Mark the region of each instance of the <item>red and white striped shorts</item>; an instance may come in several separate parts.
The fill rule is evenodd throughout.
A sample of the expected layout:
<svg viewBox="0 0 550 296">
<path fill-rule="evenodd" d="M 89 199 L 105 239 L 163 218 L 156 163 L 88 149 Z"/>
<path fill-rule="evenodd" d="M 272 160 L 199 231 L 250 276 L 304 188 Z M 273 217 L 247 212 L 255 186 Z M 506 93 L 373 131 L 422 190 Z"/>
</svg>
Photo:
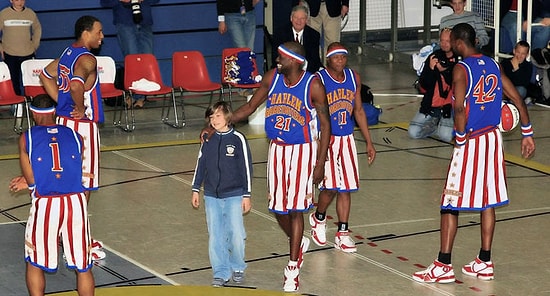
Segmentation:
<svg viewBox="0 0 550 296">
<path fill-rule="evenodd" d="M 502 205 L 509 203 L 508 198 L 505 176 L 505 164 L 501 133 L 496 129 L 469 139 L 465 145 L 454 149 L 453 154 L 449 168 L 447 179 L 441 200 L 441 209 L 466 210 L 481 210 Z"/>
<path fill-rule="evenodd" d="M 353 134 L 343 136 L 331 136 L 331 141 L 328 153 L 328 159 L 325 163 L 325 180 L 319 185 L 320 189 L 336 190 L 340 192 L 350 192 L 357 191 L 359 186 L 359 167 L 357 157 L 357 150 Z"/>
<path fill-rule="evenodd" d="M 279 144 L 272 141 L 270 144 L 269 151 L 267 168 L 268 178 L 269 210 L 276 213 L 282 214 L 286 214 L 290 211 L 307 211 L 312 207 L 313 201 L 313 173 L 317 150 L 317 142 L 310 143 L 289 145 Z"/>
<path fill-rule="evenodd" d="M 90 253 L 91 241 L 86 199 L 84 193 L 79 193 L 70 195 L 34 198 L 32 199 L 30 212 L 25 231 L 25 260 L 37 267 L 50 272 L 57 270 L 58 262 L 58 244 L 60 235 L 63 241 L 63 249 L 68 267 L 76 269 L 80 272 L 84 272 L 92 267 L 92 258 Z"/>
<path fill-rule="evenodd" d="M 57 123 L 70 128 L 76 132 L 82 137 L 83 143 L 83 173 L 83 186 L 88 190 L 97 190 L 99 186 L 99 169 L 100 147 L 100 139 L 98 126 L 95 122 L 75 120 L 67 117 L 57 117 Z"/>
</svg>

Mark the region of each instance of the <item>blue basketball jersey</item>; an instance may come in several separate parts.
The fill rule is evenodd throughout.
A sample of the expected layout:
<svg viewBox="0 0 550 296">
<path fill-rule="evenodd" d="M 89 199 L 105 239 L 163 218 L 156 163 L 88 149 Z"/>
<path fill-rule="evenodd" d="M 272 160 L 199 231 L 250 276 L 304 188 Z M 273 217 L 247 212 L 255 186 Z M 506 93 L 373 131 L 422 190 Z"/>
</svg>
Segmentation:
<svg viewBox="0 0 550 296">
<path fill-rule="evenodd" d="M 502 84 L 499 66 L 492 58 L 480 54 L 471 56 L 457 63 L 463 67 L 466 73 L 467 81 L 465 104 L 467 117 L 466 132 L 473 132 L 486 130 L 489 128 L 495 127 L 499 124 L 501 115 L 502 91 Z"/>
<path fill-rule="evenodd" d="M 74 76 L 74 67 L 76 62 L 79 57 L 86 54 L 93 55 L 84 47 L 77 47 L 71 46 L 66 48 L 60 58 L 58 68 L 58 86 L 59 90 L 58 95 L 58 105 L 56 109 L 57 116 L 71 117 L 70 113 L 73 111 L 75 104 L 70 92 L 70 83 Z M 85 117 L 83 120 L 89 119 L 88 120 L 100 123 L 104 121 L 104 116 L 101 93 L 100 92 L 99 76 L 97 73 L 95 82 L 91 89 L 85 90 L 84 95 Z"/>
<path fill-rule="evenodd" d="M 331 77 L 328 71 L 325 68 L 317 72 L 325 87 L 331 122 L 331 131 L 333 135 L 339 136 L 343 136 L 352 134 L 355 126 L 355 122 L 352 115 L 354 106 L 357 87 L 353 70 L 346 68 L 344 70 L 344 80 L 340 82 Z"/>
<path fill-rule="evenodd" d="M 84 192 L 85 190 L 82 184 L 82 160 L 81 149 L 82 143 L 80 137 L 71 129 L 67 127 L 59 125 L 52 126 L 34 126 L 26 132 L 26 145 L 35 181 L 36 189 L 36 196 L 51 196 Z"/>
<path fill-rule="evenodd" d="M 310 95 L 310 83 L 316 76 L 308 72 L 304 72 L 299 82 L 292 86 L 287 86 L 284 81 L 284 75 L 275 73 L 267 98 L 265 116 L 265 130 L 268 138 L 274 140 L 287 144 L 301 144 L 311 142 L 317 138 L 318 132 L 317 119 L 316 112 L 311 102 Z"/>
</svg>

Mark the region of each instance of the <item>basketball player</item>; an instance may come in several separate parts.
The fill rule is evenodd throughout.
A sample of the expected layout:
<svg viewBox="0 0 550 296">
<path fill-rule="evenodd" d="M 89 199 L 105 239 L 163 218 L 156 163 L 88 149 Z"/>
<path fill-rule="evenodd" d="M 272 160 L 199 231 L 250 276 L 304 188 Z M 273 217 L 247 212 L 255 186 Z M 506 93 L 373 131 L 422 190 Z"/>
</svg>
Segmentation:
<svg viewBox="0 0 550 296">
<path fill-rule="evenodd" d="M 356 252 L 356 246 L 349 234 L 348 225 L 351 203 L 351 192 L 358 190 L 359 182 L 359 167 L 355 142 L 353 134 L 356 121 L 367 144 L 366 146 L 369 166 L 374 160 L 376 152 L 370 136 L 366 115 L 363 109 L 360 92 L 361 83 L 359 75 L 354 71 L 346 66 L 348 52 L 346 48 L 337 41 L 328 46 L 328 51 L 326 57 L 327 67 L 319 71 L 318 75 L 325 86 L 331 122 L 331 137 L 327 160 L 325 164 L 325 179 L 321 182 L 319 198 L 316 211 L 309 215 L 312 239 L 317 245 L 322 246 L 326 245 L 326 211 L 335 196 L 337 196 L 336 210 L 338 217 L 338 230 L 335 236 L 335 248 L 348 253 Z"/>
<path fill-rule="evenodd" d="M 502 97 L 503 93 L 512 100 L 519 110 L 522 130 L 521 153 L 524 158 L 530 158 L 535 150 L 533 131 L 525 104 L 509 79 L 504 75 L 499 66 L 492 58 L 479 54 L 475 46 L 475 31 L 469 24 L 461 23 L 452 28 L 451 39 L 453 51 L 464 57 L 453 69 L 455 145 L 444 190 L 441 199 L 441 210 L 440 249 L 437 259 L 426 269 L 413 274 L 413 280 L 428 283 L 450 283 L 456 281 L 451 261 L 451 253 L 458 226 L 459 211 L 479 211 L 481 223 L 481 248 L 477 257 L 461 269 L 464 274 L 483 280 L 492 280 L 494 276 L 494 266 L 491 260 L 491 250 L 495 224 L 495 207 L 508 204 L 508 200 L 505 177 L 505 167 L 501 134 L 497 126 L 500 122 Z"/>
<path fill-rule="evenodd" d="M 91 271 L 92 259 L 88 248 L 91 243 L 89 228 L 85 190 L 82 184 L 82 139 L 77 133 L 69 128 L 55 123 L 55 103 L 47 94 L 34 97 L 30 107 L 36 125 L 21 135 L 19 142 L 20 164 L 23 175 L 29 186 L 32 198 L 30 213 L 25 232 L 25 259 L 27 263 L 26 276 L 27 287 L 30 295 L 44 295 L 45 285 L 44 271 L 53 272 L 57 270 L 58 262 L 58 247 L 59 235 L 63 240 L 63 248 L 68 268 L 75 269 L 77 276 L 77 288 L 79 296 L 94 295 L 94 279 Z"/>
<path fill-rule="evenodd" d="M 264 75 L 260 86 L 249 102 L 243 105 L 234 112 L 233 123 L 242 120 L 254 112 L 259 105 L 266 101 L 265 128 L 267 136 L 271 141 L 268 154 L 268 178 L 269 210 L 274 213 L 279 224 L 289 239 L 290 249 L 290 260 L 284 270 L 284 291 L 290 292 L 299 290 L 299 272 L 303 259 L 303 254 L 309 246 L 309 240 L 302 237 L 304 225 L 303 212 L 307 212 L 312 205 L 314 184 L 319 184 L 324 176 L 324 165 L 330 138 L 330 125 L 325 90 L 320 80 L 312 74 L 302 70 L 305 52 L 303 46 L 295 42 L 286 42 L 278 48 L 277 68 L 269 71 Z M 317 129 L 320 125 L 320 135 Z"/>
<path fill-rule="evenodd" d="M 76 42 L 64 50 L 60 58 L 56 59 L 46 66 L 40 76 L 42 82 L 47 92 L 57 103 L 56 112 L 58 117 L 57 122 L 74 130 L 80 134 L 84 140 L 83 177 L 83 184 L 86 189 L 86 198 L 89 202 L 90 191 L 99 189 L 99 171 L 100 141 L 98 124 L 104 121 L 103 107 L 97 70 L 97 62 L 95 56 L 89 51 L 100 48 L 104 36 L 101 22 L 93 16 L 82 16 L 76 21 L 75 28 Z M 95 240 L 92 247 L 95 261 L 104 258 L 105 254 L 101 249 L 101 242 Z"/>
</svg>

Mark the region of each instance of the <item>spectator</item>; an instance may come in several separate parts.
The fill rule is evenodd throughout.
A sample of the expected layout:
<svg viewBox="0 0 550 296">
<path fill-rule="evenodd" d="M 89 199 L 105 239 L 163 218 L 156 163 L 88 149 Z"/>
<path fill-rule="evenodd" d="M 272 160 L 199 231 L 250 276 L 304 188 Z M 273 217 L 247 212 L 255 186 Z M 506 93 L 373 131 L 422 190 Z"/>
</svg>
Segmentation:
<svg viewBox="0 0 550 296">
<path fill-rule="evenodd" d="M 503 70 L 506 75 L 512 82 L 516 88 L 516 89 L 526 104 L 530 103 L 530 98 L 527 102 L 527 91 L 531 82 L 531 78 L 533 73 L 533 66 L 530 62 L 526 60 L 527 56 L 529 55 L 530 47 L 529 43 L 525 41 L 519 41 L 515 46 L 513 50 L 513 57 L 511 58 L 504 59 L 501 63 Z"/>
<path fill-rule="evenodd" d="M 2 37 L 0 43 L 0 54 L 2 59 L 8 66 L 14 90 L 17 95 L 23 95 L 22 82 L 21 65 L 23 61 L 34 58 L 36 51 L 39 48 L 42 31 L 41 25 L 34 11 L 25 6 L 25 0 L 10 0 L 11 5 L 0 12 L 0 30 Z"/>
<path fill-rule="evenodd" d="M 240 48 L 248 48 L 254 51 L 256 23 L 256 18 L 254 9 L 255 5 L 259 3 L 260 0 L 217 0 L 218 30 L 220 34 L 224 34 L 228 31 L 231 36 L 234 46 Z"/>
<path fill-rule="evenodd" d="M 300 5 L 296 5 L 292 10 L 290 19 L 290 23 L 280 29 L 273 34 L 272 55 L 272 67 L 276 67 L 276 63 L 275 61 L 278 55 L 277 50 L 278 46 L 286 42 L 295 41 L 303 45 L 306 53 L 305 58 L 306 56 L 307 65 L 306 70 L 311 73 L 317 72 L 322 66 L 321 60 L 319 55 L 320 35 L 317 31 L 308 26 L 307 23 L 309 13 L 307 7 Z"/>
<path fill-rule="evenodd" d="M 130 54 L 153 53 L 153 21 L 151 5 L 157 4 L 160 0 L 100 0 L 101 6 L 112 8 L 113 14 L 113 23 L 116 27 L 117 35 L 120 47 L 124 56 Z M 133 100 L 129 97 L 126 99 L 126 103 L 137 108 L 142 108 L 145 103 L 145 97 L 141 96 L 134 96 Z"/>
<path fill-rule="evenodd" d="M 452 0 L 450 4 L 451 4 L 453 10 L 453 14 L 448 15 L 441 18 L 440 25 L 440 32 L 445 28 L 450 28 L 454 27 L 457 23 L 468 23 L 475 29 L 477 38 L 476 39 L 476 47 L 479 49 L 484 46 L 488 44 L 490 39 L 485 28 L 484 22 L 482 18 L 477 13 L 465 10 L 466 0 Z"/>
<path fill-rule="evenodd" d="M 517 42 L 519 40 L 527 40 L 526 36 L 527 26 L 528 0 L 524 0 L 522 3 L 522 36 L 518 39 L 517 32 L 517 0 L 505 0 L 501 2 L 501 11 L 505 11 L 505 14 L 501 17 L 500 31 L 500 51 L 506 53 L 511 53 Z M 550 40 L 550 1 L 546 0 L 533 0 L 531 35 L 531 48 L 535 49 L 539 48 L 543 48 L 547 46 Z"/>
<path fill-rule="evenodd" d="M 321 55 L 324 57 L 327 51 L 328 46 L 334 42 L 340 42 L 341 25 L 341 21 L 344 16 L 348 14 L 349 10 L 349 0 L 307 0 L 310 8 L 310 17 L 307 24 L 320 33 L 323 40 L 322 44 L 323 48 Z"/>
<path fill-rule="evenodd" d="M 425 138 L 436 134 L 442 141 L 451 142 L 453 137 L 453 120 L 451 115 L 452 79 L 452 71 L 454 66 L 458 61 L 458 57 L 452 50 L 450 42 L 451 29 L 445 28 L 440 33 L 440 49 L 438 49 L 431 54 L 427 58 L 419 79 L 419 87 L 423 96 L 419 110 L 409 124 L 408 133 L 411 138 L 416 139 Z"/>
</svg>

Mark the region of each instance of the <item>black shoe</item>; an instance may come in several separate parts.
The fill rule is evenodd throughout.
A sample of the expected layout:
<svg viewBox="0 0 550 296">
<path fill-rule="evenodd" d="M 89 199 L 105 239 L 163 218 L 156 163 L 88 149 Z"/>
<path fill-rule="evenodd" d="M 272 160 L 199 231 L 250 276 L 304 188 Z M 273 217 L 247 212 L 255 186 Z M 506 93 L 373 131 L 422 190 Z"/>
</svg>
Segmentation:
<svg viewBox="0 0 550 296">
<path fill-rule="evenodd" d="M 543 99 L 536 100 L 535 105 L 547 108 L 550 108 L 550 99 L 546 98 L 541 98 Z"/>
</svg>

